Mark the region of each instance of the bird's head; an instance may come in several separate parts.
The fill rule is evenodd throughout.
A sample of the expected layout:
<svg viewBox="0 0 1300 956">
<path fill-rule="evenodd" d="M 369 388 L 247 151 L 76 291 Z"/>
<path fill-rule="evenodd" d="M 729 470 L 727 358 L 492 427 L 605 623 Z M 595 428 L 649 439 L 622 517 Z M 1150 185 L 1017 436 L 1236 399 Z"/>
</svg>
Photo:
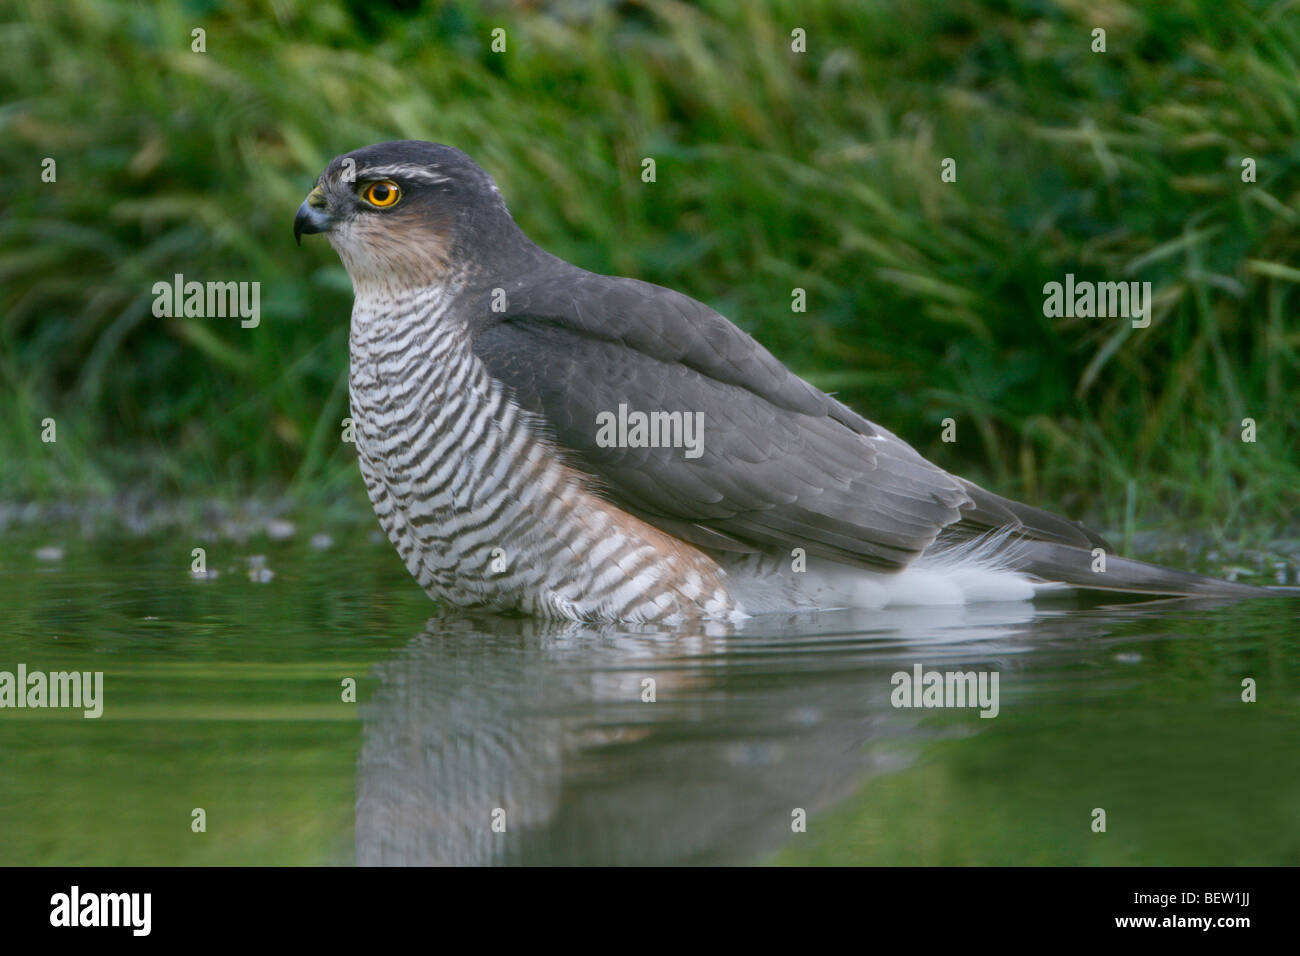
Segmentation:
<svg viewBox="0 0 1300 956">
<path fill-rule="evenodd" d="M 521 237 L 491 176 L 458 149 L 421 141 L 395 141 L 368 146 L 336 157 L 326 167 L 294 218 L 294 236 L 301 243 L 301 234 L 324 233 L 342 261 L 355 287 L 376 285 L 392 289 L 446 284 L 485 266 L 483 255 L 517 244 Z"/>
</svg>

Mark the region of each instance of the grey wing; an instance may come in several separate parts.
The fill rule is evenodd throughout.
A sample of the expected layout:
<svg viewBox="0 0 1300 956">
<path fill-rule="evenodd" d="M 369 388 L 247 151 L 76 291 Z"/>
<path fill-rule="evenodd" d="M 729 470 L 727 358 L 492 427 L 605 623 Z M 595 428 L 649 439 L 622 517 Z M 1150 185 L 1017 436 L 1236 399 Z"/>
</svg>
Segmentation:
<svg viewBox="0 0 1300 956">
<path fill-rule="evenodd" d="M 1094 538 L 1071 522 L 994 496 L 928 462 L 906 443 L 799 379 L 750 337 L 701 303 L 662 287 L 575 271 L 508 289 L 506 312 L 493 314 L 485 305 L 473 334 L 473 349 L 492 375 L 508 386 L 521 406 L 537 415 L 557 448 L 610 501 L 670 533 L 704 547 L 737 551 L 806 549 L 810 553 L 881 571 L 906 567 L 946 529 L 960 538 L 1003 527 L 1081 547 Z M 682 448 L 602 447 L 597 441 L 600 413 L 617 413 L 621 404 L 630 411 L 703 413 L 699 457 L 687 457 Z"/>
</svg>

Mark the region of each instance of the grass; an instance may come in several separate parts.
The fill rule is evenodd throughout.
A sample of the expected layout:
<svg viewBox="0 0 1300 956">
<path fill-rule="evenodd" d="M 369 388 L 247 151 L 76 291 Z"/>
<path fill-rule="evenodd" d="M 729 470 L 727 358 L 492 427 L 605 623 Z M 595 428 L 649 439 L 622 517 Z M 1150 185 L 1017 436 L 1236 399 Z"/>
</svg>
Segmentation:
<svg viewBox="0 0 1300 956">
<path fill-rule="evenodd" d="M 496 176 L 522 227 L 544 247 L 587 268 L 668 284 L 716 306 L 801 373 L 902 435 L 939 463 L 1013 495 L 1115 528 L 1197 527 L 1217 541 L 1268 541 L 1293 523 L 1300 500 L 1297 221 L 1300 217 L 1300 23 L 1293 3 L 1166 2 L 675 3 L 509 6 L 376 9 L 360 2 L 136 4 L 78 0 L 10 5 L 0 24 L 0 210 L 0 391 L 0 497 L 35 498 L 102 494 L 359 496 L 350 447 L 338 440 L 346 412 L 348 280 L 324 242 L 293 249 L 289 228 L 296 207 L 329 157 L 372 141 L 427 138 L 461 146 Z M 1045 318 L 1042 287 L 1069 274 L 1098 281 L 1151 281 L 1157 304 L 1148 330 L 1115 320 Z M 237 320 L 153 318 L 150 288 L 178 272 L 196 280 L 261 281 L 263 321 L 243 330 Z M 58 443 L 39 441 L 43 418 L 57 420 Z M 790 312 L 793 288 L 807 289 L 807 313 Z M 489 50 L 492 28 L 506 28 L 507 52 Z M 57 182 L 40 182 L 42 158 L 57 160 Z M 793 28 L 806 30 L 807 54 L 790 51 Z M 1095 27 L 1107 30 L 1107 53 L 1090 50 Z M 940 180 L 943 158 L 956 159 L 957 182 Z M 643 158 L 656 159 L 657 181 L 641 182 Z M 1254 159 L 1258 181 L 1241 182 L 1242 158 Z M 193 29 L 206 30 L 206 53 L 191 52 Z M 1242 419 L 1256 421 L 1257 441 L 1242 442 Z M 952 417 L 958 441 L 941 442 L 942 421 Z"/>
</svg>

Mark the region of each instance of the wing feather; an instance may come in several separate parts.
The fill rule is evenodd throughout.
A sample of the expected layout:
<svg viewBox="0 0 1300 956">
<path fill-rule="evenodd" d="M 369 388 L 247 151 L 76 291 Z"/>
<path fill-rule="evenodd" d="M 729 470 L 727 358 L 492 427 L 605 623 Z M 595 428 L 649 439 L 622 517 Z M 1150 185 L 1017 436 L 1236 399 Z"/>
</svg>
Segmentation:
<svg viewBox="0 0 1300 956">
<path fill-rule="evenodd" d="M 592 477 L 595 489 L 625 509 L 681 537 L 712 548 L 741 551 L 805 548 L 811 553 L 877 569 L 902 568 L 930 545 L 941 530 L 959 521 L 972 502 L 962 482 L 931 464 L 900 440 L 799 379 L 754 340 L 706 306 L 670 290 L 632 280 L 596 276 L 575 270 L 529 282 L 509 291 L 507 312 L 477 311 L 484 318 L 473 328 L 473 349 L 491 373 L 511 389 L 517 401 L 544 421 L 553 442 L 572 464 Z M 622 405 L 633 411 L 703 413 L 703 448 L 699 458 L 686 458 L 683 449 L 599 447 L 597 417 Z"/>
</svg>

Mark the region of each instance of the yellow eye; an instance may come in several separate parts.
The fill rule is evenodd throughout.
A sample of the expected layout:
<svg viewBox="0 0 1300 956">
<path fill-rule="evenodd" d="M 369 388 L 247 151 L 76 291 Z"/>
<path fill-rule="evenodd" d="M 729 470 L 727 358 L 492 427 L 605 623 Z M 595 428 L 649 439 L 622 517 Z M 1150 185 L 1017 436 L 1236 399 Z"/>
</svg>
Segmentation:
<svg viewBox="0 0 1300 956">
<path fill-rule="evenodd" d="M 398 202 L 401 194 L 400 188 L 397 183 L 387 180 L 372 183 L 365 187 L 362 193 L 362 198 L 373 206 L 380 208 L 390 207 Z"/>
</svg>

